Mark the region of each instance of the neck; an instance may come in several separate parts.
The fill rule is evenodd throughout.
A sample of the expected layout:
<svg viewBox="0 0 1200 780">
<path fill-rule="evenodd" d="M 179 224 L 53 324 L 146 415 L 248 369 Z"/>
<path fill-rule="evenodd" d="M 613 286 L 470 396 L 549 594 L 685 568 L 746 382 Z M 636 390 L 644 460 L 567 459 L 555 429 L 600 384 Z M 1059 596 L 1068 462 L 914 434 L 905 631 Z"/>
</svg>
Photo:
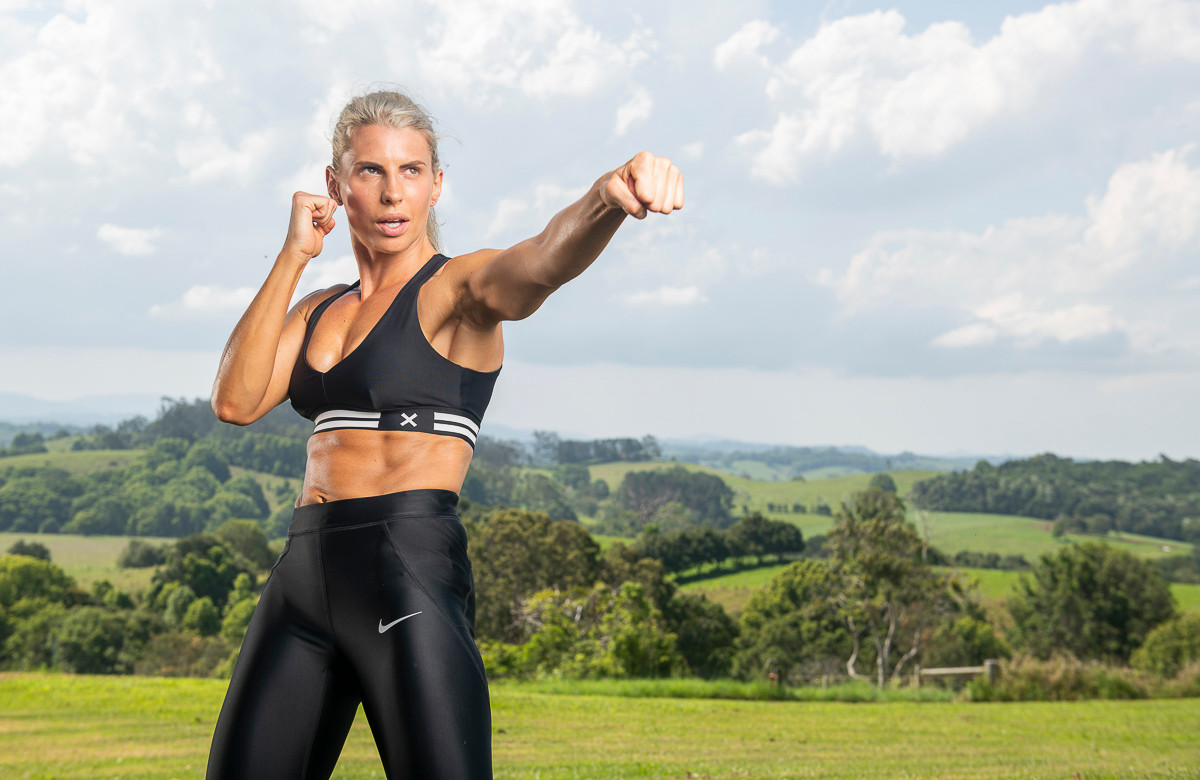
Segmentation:
<svg viewBox="0 0 1200 780">
<path fill-rule="evenodd" d="M 406 283 L 417 273 L 436 252 L 427 238 L 393 254 L 373 253 L 356 240 L 352 243 L 360 280 L 360 295 L 363 300 L 368 299 L 378 290 Z"/>
</svg>

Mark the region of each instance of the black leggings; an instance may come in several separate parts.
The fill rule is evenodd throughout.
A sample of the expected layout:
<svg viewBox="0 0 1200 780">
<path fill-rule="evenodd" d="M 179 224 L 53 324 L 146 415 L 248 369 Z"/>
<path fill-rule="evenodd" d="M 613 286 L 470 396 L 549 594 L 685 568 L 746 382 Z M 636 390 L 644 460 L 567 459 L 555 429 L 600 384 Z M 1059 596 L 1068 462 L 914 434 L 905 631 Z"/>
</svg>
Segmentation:
<svg viewBox="0 0 1200 780">
<path fill-rule="evenodd" d="M 287 543 L 268 580 L 247 631 L 214 734 L 207 775 L 211 779 L 329 778 L 361 701 L 389 778 L 492 778 L 490 708 L 484 668 L 473 638 L 474 592 L 465 531 L 456 514 L 457 494 L 442 490 L 417 490 L 298 507 L 294 512 Z"/>
</svg>

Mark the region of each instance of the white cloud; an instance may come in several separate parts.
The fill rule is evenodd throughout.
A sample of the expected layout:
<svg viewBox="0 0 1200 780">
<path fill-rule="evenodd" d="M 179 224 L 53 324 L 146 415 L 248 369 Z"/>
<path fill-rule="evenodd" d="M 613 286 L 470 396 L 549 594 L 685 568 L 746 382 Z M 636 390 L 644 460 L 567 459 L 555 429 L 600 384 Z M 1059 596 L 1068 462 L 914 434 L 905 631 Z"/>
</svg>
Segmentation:
<svg viewBox="0 0 1200 780">
<path fill-rule="evenodd" d="M 684 145 L 681 149 L 683 156 L 692 159 L 700 159 L 704 152 L 705 145 L 701 140 Z"/>
<path fill-rule="evenodd" d="M 620 107 L 617 112 L 614 132 L 618 136 L 625 135 L 632 125 L 646 121 L 651 115 L 653 104 L 652 98 L 646 89 L 638 89 L 627 102 Z"/>
<path fill-rule="evenodd" d="M 265 164 L 275 145 L 275 134 L 271 129 L 248 134 L 242 138 L 236 149 L 230 149 L 220 138 L 212 137 L 182 140 L 176 148 L 176 158 L 181 167 L 186 170 L 186 179 L 194 184 L 222 179 L 246 182 Z"/>
<path fill-rule="evenodd" d="M 772 42 L 778 37 L 779 31 L 766 20 L 754 20 L 745 24 L 736 32 L 714 49 L 713 61 L 716 68 L 723 70 L 733 63 L 739 61 L 750 61 L 763 66 L 768 66 L 767 58 L 759 52 L 760 48 Z"/>
<path fill-rule="evenodd" d="M 238 314 L 246 310 L 259 288 L 247 286 L 232 288 L 215 285 L 198 285 L 190 288 L 176 301 L 151 306 L 148 313 L 151 317 L 170 319 L 190 319 L 210 317 L 225 317 Z M 289 307 L 310 293 L 337 285 L 351 283 L 360 276 L 353 255 L 347 254 L 328 259 L 319 256 L 308 263 L 289 303 Z"/>
<path fill-rule="evenodd" d="M 620 297 L 624 303 L 631 305 L 682 306 L 708 302 L 708 298 L 696 286 L 678 287 L 665 286 L 655 290 L 623 293 Z"/>
<path fill-rule="evenodd" d="M 294 294 L 292 303 L 313 291 L 325 289 L 338 284 L 348 284 L 359 278 L 358 268 L 353 256 L 348 254 L 329 259 L 319 257 L 309 262 Z"/>
<path fill-rule="evenodd" d="M 958 231 L 898 231 L 876 235 L 839 274 L 826 268 L 817 280 L 834 290 L 847 315 L 884 310 L 956 310 L 961 323 L 934 338 L 934 345 L 963 349 L 1009 338 L 1019 348 L 1049 341 L 1068 343 L 1111 334 L 1124 334 L 1134 348 L 1150 354 L 1169 349 L 1195 349 L 1200 343 L 1200 330 L 1193 324 L 1195 263 L 1200 254 L 1200 228 L 1193 216 L 1200 212 L 1200 168 L 1188 164 L 1188 149 L 1175 149 L 1115 169 L 1102 196 L 1086 199 L 1086 216 L 1054 215 L 1011 220 L 978 233 Z"/>
<path fill-rule="evenodd" d="M 553 183 L 544 182 L 535 186 L 531 197 L 521 198 L 514 197 L 501 199 L 492 218 L 485 235 L 489 238 L 510 235 L 515 231 L 520 230 L 531 233 L 540 232 L 553 215 L 581 197 L 587 191 L 588 187 L 563 187 Z"/>
<path fill-rule="evenodd" d="M 436 42 L 431 46 L 417 48 L 415 63 L 430 82 L 476 101 L 488 101 L 499 90 L 515 90 L 530 98 L 543 99 L 558 96 L 585 96 L 593 93 L 603 84 L 619 81 L 639 62 L 645 59 L 654 45 L 645 31 L 633 30 L 623 42 L 610 40 L 580 19 L 567 0 L 466 0 L 436 6 L 439 15 L 421 35 Z M 396 58 L 409 56 L 398 52 Z"/>
<path fill-rule="evenodd" d="M 1190 48 L 1183 44 L 1200 41 L 1200 4 L 1173 0 L 1148 0 L 1135 4 L 1103 0 L 1080 0 L 1005 19 L 997 36 L 978 44 L 961 22 L 942 22 L 912 35 L 905 33 L 906 19 L 896 10 L 841 18 L 826 24 L 781 62 L 772 66 L 766 90 L 777 111 L 773 127 L 745 132 L 737 141 L 753 155 L 753 171 L 759 177 L 782 185 L 796 179 L 804 160 L 841 151 L 853 143 L 867 141 L 881 154 L 894 160 L 939 155 L 991 122 L 1029 110 L 1041 95 L 1067 78 L 1091 54 L 1136 59 L 1200 61 L 1200 44 Z M 726 43 L 726 52 L 755 51 L 752 33 L 745 28 Z"/>
<path fill-rule="evenodd" d="M 158 229 L 145 229 L 125 228 L 110 224 L 104 224 L 97 230 L 97 238 L 121 254 L 132 256 L 141 256 L 153 254 L 156 250 L 154 242 L 163 232 Z"/>
<path fill-rule="evenodd" d="M 78 0 L 70 4 L 69 12 L 55 14 L 0 65 L 0 81 L 6 85 L 0 93 L 0 114 L 6 118 L 0 126 L 0 165 L 19 165 L 45 147 L 65 150 L 73 162 L 87 166 L 104 162 L 119 164 L 125 151 L 141 155 L 154 146 L 155 127 L 181 120 L 188 93 L 224 77 L 206 37 L 193 21 L 161 13 L 161 6 L 151 2 L 110 3 L 99 0 Z"/>
<path fill-rule="evenodd" d="M 225 288 L 215 285 L 200 285 L 192 287 L 185 292 L 179 301 L 166 304 L 156 304 L 151 306 L 148 312 L 150 316 L 172 318 L 202 316 L 217 314 L 221 315 L 245 310 L 256 293 L 256 289 L 251 287 Z"/>
</svg>

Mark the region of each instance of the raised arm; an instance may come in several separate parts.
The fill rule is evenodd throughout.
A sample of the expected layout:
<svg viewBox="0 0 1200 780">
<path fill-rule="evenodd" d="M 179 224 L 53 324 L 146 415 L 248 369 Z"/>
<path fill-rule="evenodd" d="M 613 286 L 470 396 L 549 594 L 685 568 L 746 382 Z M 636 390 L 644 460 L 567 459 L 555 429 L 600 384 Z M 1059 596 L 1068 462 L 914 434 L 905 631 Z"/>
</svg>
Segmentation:
<svg viewBox="0 0 1200 780">
<path fill-rule="evenodd" d="M 218 418 L 226 422 L 245 425 L 257 420 L 285 399 L 291 372 L 302 346 L 308 312 L 323 296 L 324 291 L 307 296 L 289 311 L 288 305 L 307 262 L 321 252 L 324 237 L 334 226 L 334 213 L 338 205 L 329 197 L 296 192 L 293 199 L 287 239 L 267 278 L 236 326 L 223 352 L 212 392 L 211 405 Z"/>
<path fill-rule="evenodd" d="M 684 205 L 684 184 L 679 170 L 669 159 L 642 152 L 625 164 L 597 180 L 584 196 L 554 216 L 540 234 L 500 252 L 480 254 L 466 278 L 463 300 L 464 314 L 479 323 L 489 325 L 499 321 L 523 319 L 536 311 L 550 294 L 581 273 L 598 257 L 628 214 L 642 220 L 649 212 L 668 214 Z"/>
</svg>

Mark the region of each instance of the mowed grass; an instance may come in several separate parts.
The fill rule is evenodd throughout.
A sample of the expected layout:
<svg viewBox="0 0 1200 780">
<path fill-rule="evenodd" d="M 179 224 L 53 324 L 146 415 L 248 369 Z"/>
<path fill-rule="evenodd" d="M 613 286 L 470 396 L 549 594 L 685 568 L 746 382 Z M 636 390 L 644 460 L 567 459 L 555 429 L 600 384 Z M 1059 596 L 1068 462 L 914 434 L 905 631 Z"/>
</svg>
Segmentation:
<svg viewBox="0 0 1200 780">
<path fill-rule="evenodd" d="M 0 553 L 6 552 L 17 540 L 40 543 L 50 551 L 52 562 L 61 568 L 85 589 L 97 580 L 108 580 L 119 589 L 131 593 L 146 590 L 155 568 L 129 569 L 118 569 L 116 562 L 120 552 L 126 548 L 133 537 L 117 536 L 94 536 L 1 532 L 0 537 Z M 157 544 L 174 541 L 166 538 L 136 537 L 148 543 Z"/>
<path fill-rule="evenodd" d="M 496 778 L 856 778 L 867 777 L 1006 778 L 1193 777 L 1200 764 L 1200 707 L 1188 700 L 1001 704 L 925 703 L 862 704 L 646 698 L 541 693 L 520 685 L 502 684 L 492 690 L 493 750 Z M 18 778 L 202 778 L 212 729 L 224 694 L 225 681 L 208 680 L 0 674 L 0 776 Z M 361 710 L 333 777 L 348 779 L 383 777 L 383 769 Z"/>
</svg>

